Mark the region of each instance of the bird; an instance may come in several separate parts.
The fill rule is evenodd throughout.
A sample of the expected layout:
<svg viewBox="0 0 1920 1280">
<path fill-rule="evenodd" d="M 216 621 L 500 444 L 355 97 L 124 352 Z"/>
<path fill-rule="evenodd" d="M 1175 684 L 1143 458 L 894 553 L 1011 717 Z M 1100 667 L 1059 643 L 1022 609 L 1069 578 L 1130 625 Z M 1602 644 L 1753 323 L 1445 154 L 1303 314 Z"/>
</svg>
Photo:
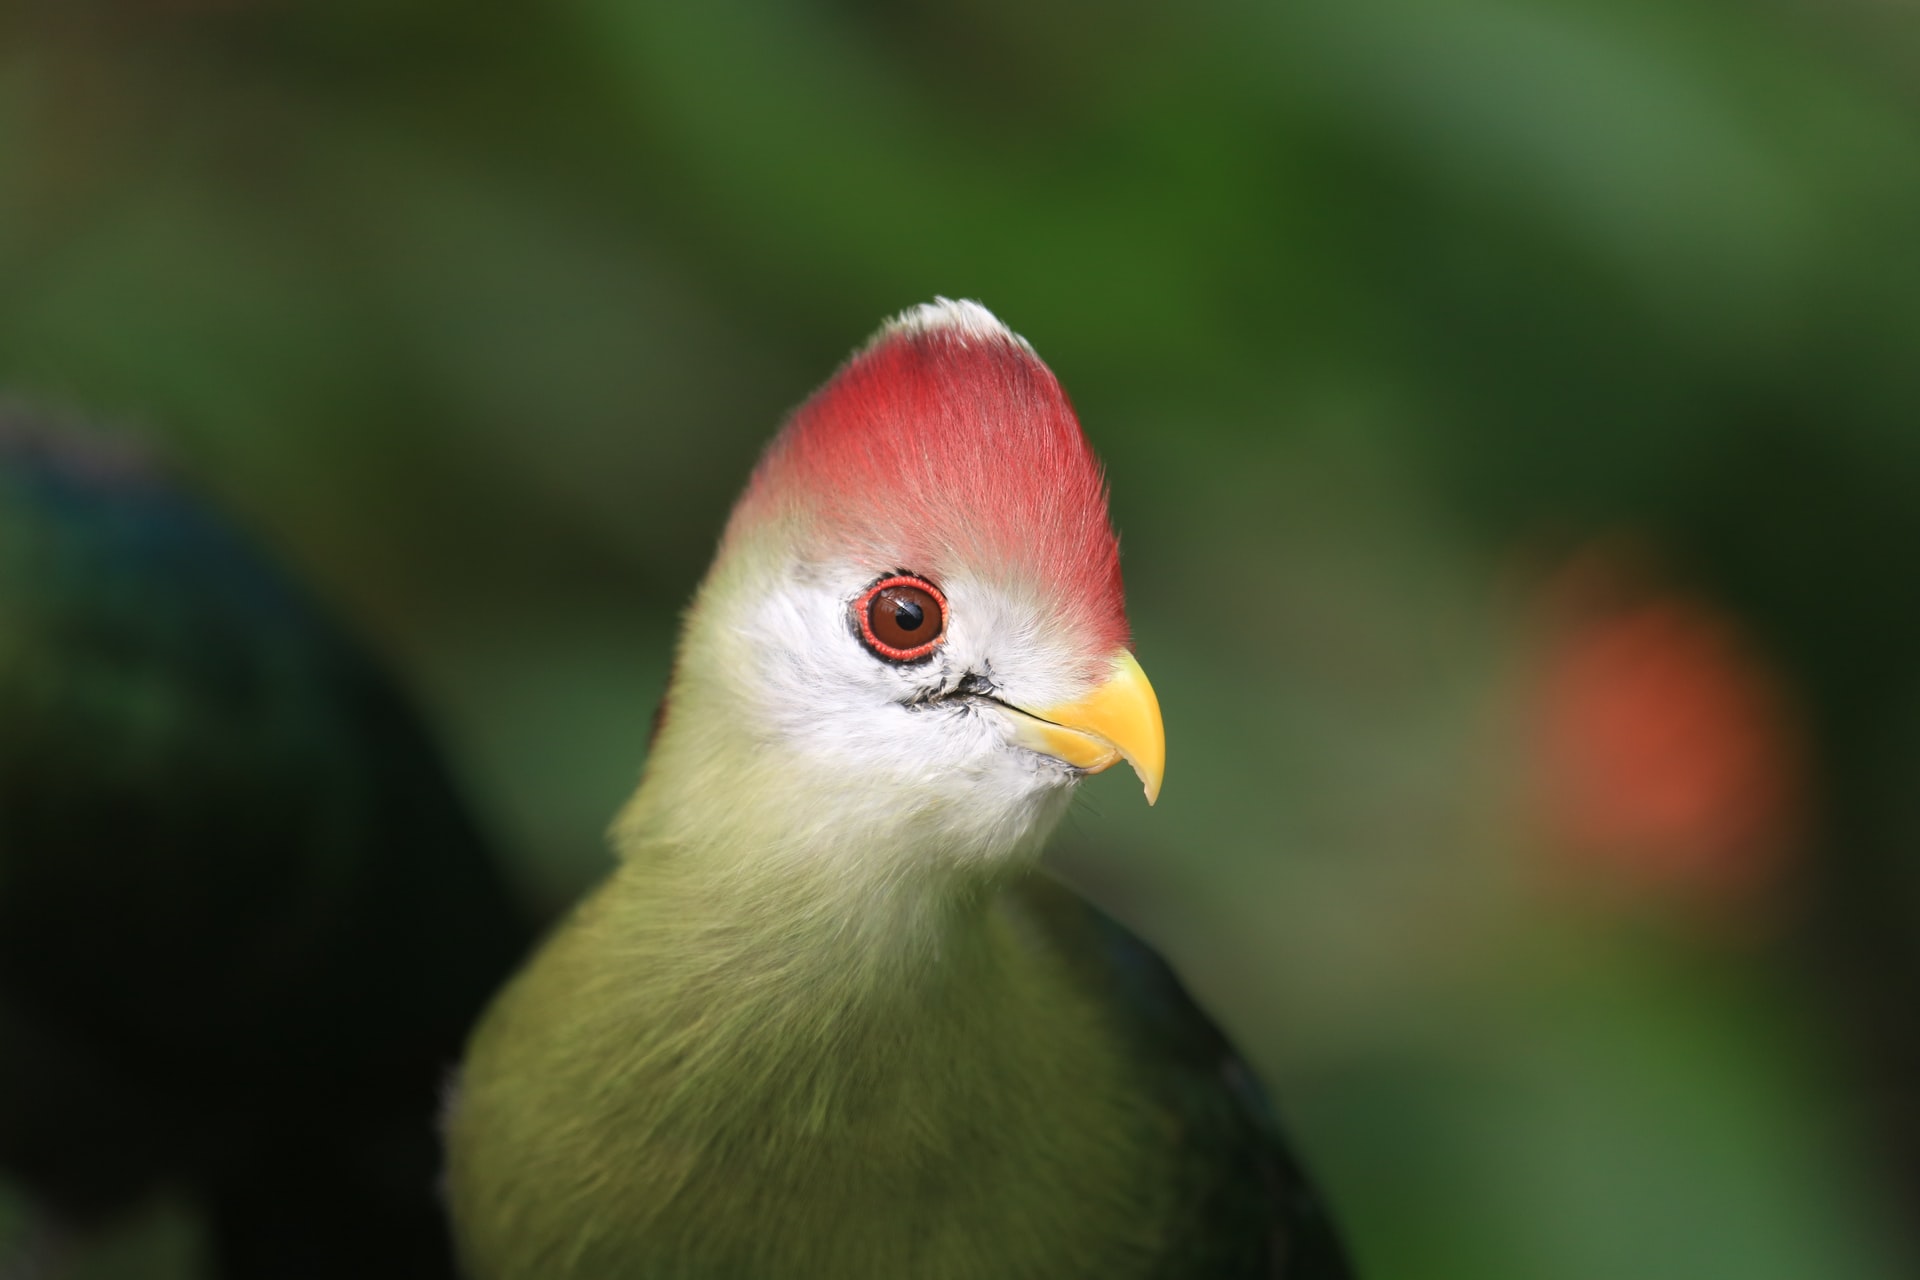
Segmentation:
<svg viewBox="0 0 1920 1280">
<path fill-rule="evenodd" d="M 1312 1278 L 1348 1275 L 1339 1232 L 1283 1142 L 1253 1075 L 1155 952 L 1043 869 L 1038 855 L 1083 778 L 1126 760 L 1155 801 L 1166 763 L 1158 698 L 1133 653 L 1104 474 L 1057 379 L 1028 344 L 979 303 L 938 299 L 895 316 L 789 418 L 755 468 L 687 616 L 639 787 L 612 825 L 617 863 L 498 996 L 471 1039 L 446 1115 L 448 1195 L 459 1257 L 471 1280 L 667 1278 Z"/>
<path fill-rule="evenodd" d="M 534 930 L 422 718 L 368 647 L 244 529 L 152 455 L 109 430 L 19 405 L 0 407 L 0 1174 L 28 1197 L 41 1240 L 80 1242 L 162 1189 L 185 1193 L 202 1214 L 208 1261 L 225 1280 L 382 1275 L 420 1280 L 455 1274 L 437 1184 L 440 1092 L 484 1003 L 530 945 Z M 43 1248 L 19 1266 L 57 1271 L 61 1248 Z"/>
</svg>

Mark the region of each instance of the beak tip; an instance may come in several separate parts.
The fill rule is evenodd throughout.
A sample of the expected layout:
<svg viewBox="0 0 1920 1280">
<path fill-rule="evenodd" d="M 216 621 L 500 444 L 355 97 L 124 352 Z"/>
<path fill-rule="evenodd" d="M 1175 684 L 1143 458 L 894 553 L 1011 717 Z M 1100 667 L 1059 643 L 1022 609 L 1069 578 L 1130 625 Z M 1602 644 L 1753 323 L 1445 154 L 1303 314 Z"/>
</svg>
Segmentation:
<svg viewBox="0 0 1920 1280">
<path fill-rule="evenodd" d="M 1162 789 L 1163 770 L 1144 768 L 1135 763 L 1135 772 L 1142 784 L 1146 800 L 1150 807 L 1155 805 Z"/>
</svg>

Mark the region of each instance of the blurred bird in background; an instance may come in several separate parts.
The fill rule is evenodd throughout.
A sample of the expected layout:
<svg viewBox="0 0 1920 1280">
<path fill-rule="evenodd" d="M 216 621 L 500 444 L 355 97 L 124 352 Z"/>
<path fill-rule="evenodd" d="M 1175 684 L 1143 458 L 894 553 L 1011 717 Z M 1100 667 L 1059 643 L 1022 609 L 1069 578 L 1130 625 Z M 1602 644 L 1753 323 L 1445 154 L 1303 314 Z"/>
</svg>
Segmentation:
<svg viewBox="0 0 1920 1280">
<path fill-rule="evenodd" d="M 161 1191 L 186 1195 L 203 1216 L 213 1274 L 230 1278 L 389 1276 L 419 1280 L 452 1274 L 434 1186 L 437 1094 L 473 1015 L 526 944 L 529 929 L 410 703 L 347 631 L 212 507 L 110 436 L 10 409 L 0 410 L 0 1173 L 24 1189 L 38 1229 L 24 1233 L 9 1276 L 62 1276 L 65 1253 Z"/>
</svg>

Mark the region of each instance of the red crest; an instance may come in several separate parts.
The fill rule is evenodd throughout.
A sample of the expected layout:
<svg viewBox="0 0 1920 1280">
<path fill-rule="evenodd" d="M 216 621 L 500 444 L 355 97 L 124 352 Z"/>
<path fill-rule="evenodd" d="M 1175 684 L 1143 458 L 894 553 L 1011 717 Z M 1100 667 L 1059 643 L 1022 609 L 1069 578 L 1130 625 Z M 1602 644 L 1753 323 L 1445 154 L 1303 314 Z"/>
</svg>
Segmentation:
<svg viewBox="0 0 1920 1280">
<path fill-rule="evenodd" d="M 735 525 L 756 523 L 777 511 L 797 511 L 832 551 L 869 559 L 875 572 L 910 571 L 938 578 L 959 569 L 1038 587 L 1101 656 L 1126 644 L 1127 632 L 1117 541 L 1108 520 L 1105 479 L 1064 391 L 1030 347 L 976 304 L 940 302 L 912 310 L 887 326 L 796 411 L 765 454 L 734 517 Z"/>
</svg>

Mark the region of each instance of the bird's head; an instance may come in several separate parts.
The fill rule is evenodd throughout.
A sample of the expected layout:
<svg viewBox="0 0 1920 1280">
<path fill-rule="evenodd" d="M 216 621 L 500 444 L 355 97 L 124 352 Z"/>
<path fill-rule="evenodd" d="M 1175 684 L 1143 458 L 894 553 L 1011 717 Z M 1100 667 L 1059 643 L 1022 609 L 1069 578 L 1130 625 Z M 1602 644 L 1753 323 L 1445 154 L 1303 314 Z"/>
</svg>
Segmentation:
<svg viewBox="0 0 1920 1280">
<path fill-rule="evenodd" d="M 1075 781 L 1127 759 L 1154 801 L 1162 779 L 1165 740 L 1156 695 L 1130 652 L 1116 539 L 1108 520 L 1104 476 L 1057 381 L 1028 345 L 977 303 L 937 300 L 893 319 L 794 414 L 767 451 L 731 518 L 717 558 L 690 614 L 642 802 L 664 774 L 694 783 L 718 805 L 747 808 L 777 797 L 783 833 L 796 847 L 834 840 L 894 842 L 970 863 L 1032 850 L 1060 814 Z"/>
</svg>

